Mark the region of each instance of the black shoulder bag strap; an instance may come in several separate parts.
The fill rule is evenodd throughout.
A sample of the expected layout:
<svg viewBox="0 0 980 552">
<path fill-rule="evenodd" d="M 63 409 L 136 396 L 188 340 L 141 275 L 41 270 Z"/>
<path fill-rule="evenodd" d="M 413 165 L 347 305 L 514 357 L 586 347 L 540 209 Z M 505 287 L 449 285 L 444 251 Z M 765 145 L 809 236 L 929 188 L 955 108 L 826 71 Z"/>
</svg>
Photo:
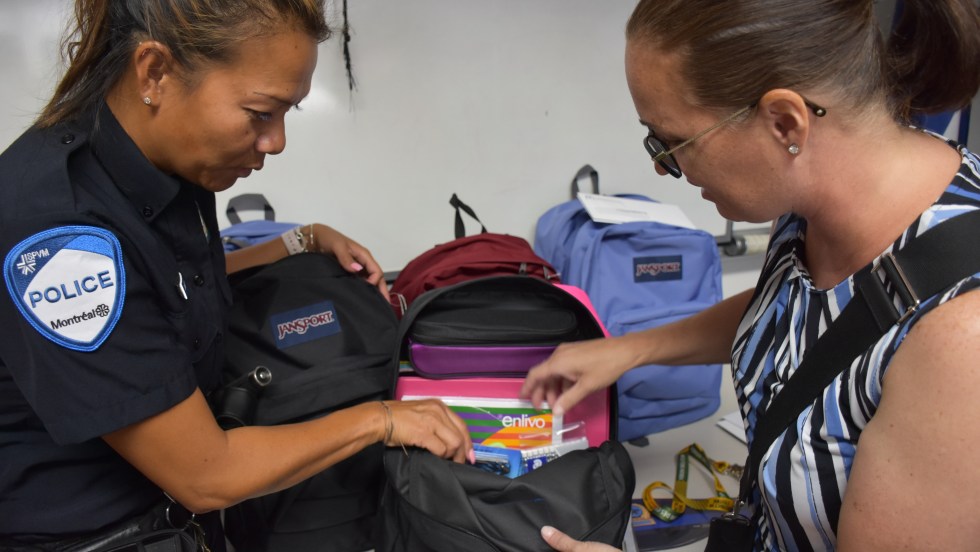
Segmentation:
<svg viewBox="0 0 980 552">
<path fill-rule="evenodd" d="M 707 550 L 738 550 L 745 533 L 751 540 L 753 531 L 747 519 L 737 514 L 737 509 L 746 502 L 753 486 L 763 457 L 772 443 L 807 405 L 811 404 L 847 366 L 895 324 L 902 322 L 918 310 L 921 298 L 929 298 L 960 280 L 980 271 L 980 209 L 954 217 L 928 230 L 894 254 L 886 253 L 867 276 L 857 282 L 855 294 L 845 308 L 807 354 L 794 374 L 759 419 L 740 483 L 740 490 L 735 511 L 716 520 L 743 535 L 717 542 L 713 521 Z M 905 308 L 904 313 L 896 309 L 887 289 L 894 289 Z"/>
</svg>

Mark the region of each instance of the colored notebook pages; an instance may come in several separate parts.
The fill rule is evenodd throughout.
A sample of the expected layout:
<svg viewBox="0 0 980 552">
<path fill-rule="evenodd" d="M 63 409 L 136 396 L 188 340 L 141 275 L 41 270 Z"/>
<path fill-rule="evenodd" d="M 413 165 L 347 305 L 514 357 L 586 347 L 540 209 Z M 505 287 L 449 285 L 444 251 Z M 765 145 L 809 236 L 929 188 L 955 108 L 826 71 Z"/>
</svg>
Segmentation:
<svg viewBox="0 0 980 552">
<path fill-rule="evenodd" d="M 554 416 L 549 407 L 539 410 L 534 408 L 530 401 L 515 399 L 469 397 L 441 397 L 403 396 L 401 400 L 414 400 L 428 398 L 439 398 L 466 423 L 473 443 L 488 446 L 503 447 L 520 450 L 546 446 L 561 442 L 562 421 L 560 416 Z"/>
</svg>

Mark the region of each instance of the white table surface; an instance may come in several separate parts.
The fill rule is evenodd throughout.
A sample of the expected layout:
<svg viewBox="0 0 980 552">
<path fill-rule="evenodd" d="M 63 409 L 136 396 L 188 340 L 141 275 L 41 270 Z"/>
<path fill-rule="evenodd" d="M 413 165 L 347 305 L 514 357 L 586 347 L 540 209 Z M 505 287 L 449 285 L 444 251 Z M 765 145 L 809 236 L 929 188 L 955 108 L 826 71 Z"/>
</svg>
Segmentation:
<svg viewBox="0 0 980 552">
<path fill-rule="evenodd" d="M 640 498 L 645 487 L 656 480 L 673 485 L 675 473 L 675 454 L 683 448 L 697 442 L 712 459 L 744 464 L 747 452 L 746 445 L 715 424 L 720 418 L 736 410 L 737 405 L 729 373 L 729 366 L 724 366 L 721 385 L 721 405 L 716 413 L 697 422 L 648 436 L 649 444 L 642 447 L 624 443 L 634 464 L 636 476 L 635 498 Z M 699 466 L 695 468 L 693 461 L 689 479 L 688 496 L 698 499 L 714 495 L 713 479 Z M 679 552 L 700 552 L 704 550 L 706 539 L 670 550 Z M 730 477 L 721 477 L 722 483 L 731 495 L 738 492 L 738 482 Z M 666 491 L 662 490 L 655 497 L 665 496 Z"/>
</svg>

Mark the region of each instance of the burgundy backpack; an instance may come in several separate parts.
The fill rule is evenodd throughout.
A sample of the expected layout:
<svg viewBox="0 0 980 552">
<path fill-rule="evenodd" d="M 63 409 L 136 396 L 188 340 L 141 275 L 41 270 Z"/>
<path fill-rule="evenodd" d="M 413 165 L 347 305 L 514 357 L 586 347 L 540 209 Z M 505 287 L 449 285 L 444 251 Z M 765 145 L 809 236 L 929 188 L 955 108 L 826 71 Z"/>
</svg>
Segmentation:
<svg viewBox="0 0 980 552">
<path fill-rule="evenodd" d="M 455 240 L 435 246 L 410 261 L 399 273 L 391 286 L 391 301 L 397 316 L 401 317 L 415 298 L 429 290 L 476 278 L 501 275 L 528 275 L 554 283 L 560 283 L 558 272 L 551 264 L 536 254 L 526 240 L 516 236 L 488 232 L 473 210 L 453 194 L 449 203 L 455 208 Z M 465 212 L 481 225 L 481 233 L 466 237 L 461 211 Z"/>
</svg>

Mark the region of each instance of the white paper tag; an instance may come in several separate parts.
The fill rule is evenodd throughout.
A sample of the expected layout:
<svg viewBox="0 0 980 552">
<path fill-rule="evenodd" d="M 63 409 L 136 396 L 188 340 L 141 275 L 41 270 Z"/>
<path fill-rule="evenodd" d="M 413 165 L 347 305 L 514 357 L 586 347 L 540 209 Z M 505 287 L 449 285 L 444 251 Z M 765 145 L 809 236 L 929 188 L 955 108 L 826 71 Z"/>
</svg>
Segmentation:
<svg viewBox="0 0 980 552">
<path fill-rule="evenodd" d="M 577 196 L 594 222 L 616 224 L 643 221 L 641 222 L 653 221 L 675 226 L 694 229 L 694 225 L 679 207 L 675 205 L 635 199 L 583 193 L 578 193 Z"/>
</svg>

